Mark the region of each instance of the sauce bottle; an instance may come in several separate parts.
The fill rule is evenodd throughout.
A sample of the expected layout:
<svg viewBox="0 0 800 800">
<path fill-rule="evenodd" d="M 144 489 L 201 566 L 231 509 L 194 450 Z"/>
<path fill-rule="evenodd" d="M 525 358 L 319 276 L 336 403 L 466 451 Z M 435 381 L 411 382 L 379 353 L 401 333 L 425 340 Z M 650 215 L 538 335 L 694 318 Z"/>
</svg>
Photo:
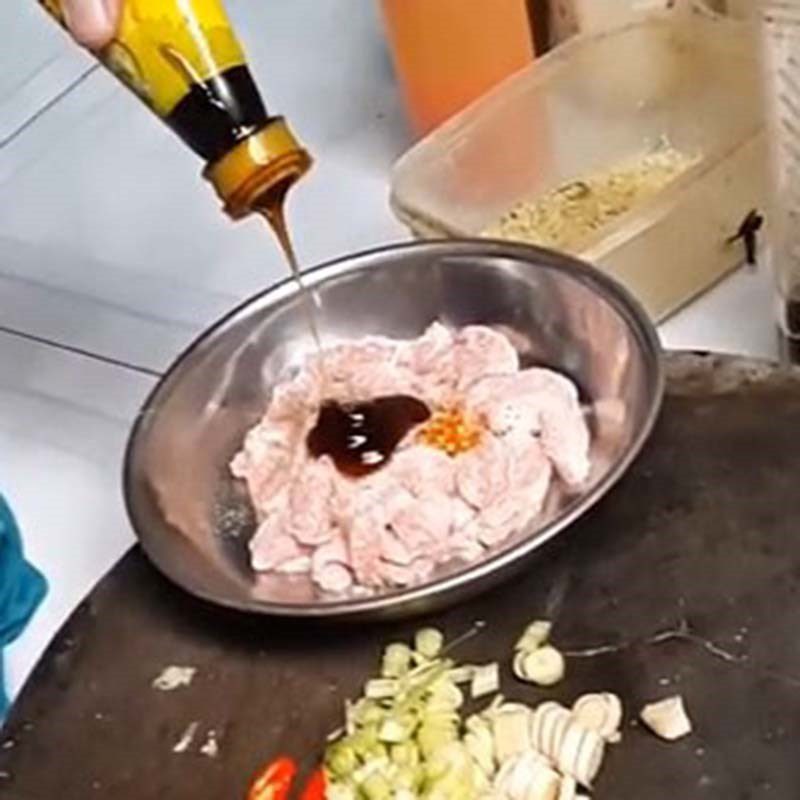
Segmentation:
<svg viewBox="0 0 800 800">
<path fill-rule="evenodd" d="M 289 187 L 310 168 L 311 160 L 282 117 L 269 115 L 249 70 L 246 58 L 220 0 L 125 0 L 116 38 L 95 56 L 146 103 L 206 164 L 203 174 L 217 191 L 227 213 L 235 220 L 272 204 L 280 205 Z M 37 0 L 59 23 L 65 23 L 60 0 Z"/>
<path fill-rule="evenodd" d="M 480 96 L 500 81 L 530 63 L 534 59 L 533 24 L 530 0 L 382 0 L 383 19 L 398 79 L 414 131 L 421 136 Z"/>
</svg>

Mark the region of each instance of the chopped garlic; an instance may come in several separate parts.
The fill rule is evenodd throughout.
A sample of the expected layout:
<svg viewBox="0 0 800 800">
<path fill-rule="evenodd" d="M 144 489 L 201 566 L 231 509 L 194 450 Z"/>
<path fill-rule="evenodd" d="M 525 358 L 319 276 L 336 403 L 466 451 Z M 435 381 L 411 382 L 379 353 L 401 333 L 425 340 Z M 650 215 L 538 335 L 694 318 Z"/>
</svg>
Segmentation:
<svg viewBox="0 0 800 800">
<path fill-rule="evenodd" d="M 197 671 L 195 667 L 189 667 L 173 665 L 167 667 L 153 680 L 152 685 L 153 688 L 160 691 L 169 692 L 181 687 L 187 687 L 191 685 Z"/>
<path fill-rule="evenodd" d="M 207 734 L 206 742 L 200 747 L 200 753 L 209 758 L 216 758 L 219 754 L 219 746 L 215 729 L 210 729 Z"/>
<path fill-rule="evenodd" d="M 663 700 L 646 705 L 640 713 L 640 717 L 650 730 L 659 737 L 668 741 L 674 741 L 692 733 L 692 725 L 687 713 L 681 696 L 674 696 Z"/>
<path fill-rule="evenodd" d="M 172 748 L 172 752 L 180 754 L 187 752 L 193 742 L 199 726 L 199 722 L 193 720 L 186 728 L 179 739 Z"/>
</svg>

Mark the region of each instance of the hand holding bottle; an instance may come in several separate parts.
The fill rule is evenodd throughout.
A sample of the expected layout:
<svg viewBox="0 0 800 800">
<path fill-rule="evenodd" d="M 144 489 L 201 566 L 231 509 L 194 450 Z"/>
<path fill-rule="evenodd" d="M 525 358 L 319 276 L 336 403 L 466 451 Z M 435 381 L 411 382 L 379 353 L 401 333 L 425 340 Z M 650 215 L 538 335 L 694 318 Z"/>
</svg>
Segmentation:
<svg viewBox="0 0 800 800">
<path fill-rule="evenodd" d="M 110 42 L 115 34 L 120 15 L 123 0 L 63 0 L 63 10 L 67 26 L 77 42 L 92 50 L 100 49 Z"/>
<path fill-rule="evenodd" d="M 282 199 L 288 187 L 308 170 L 312 159 L 295 138 L 281 116 L 269 114 L 256 87 L 243 50 L 225 12 L 224 0 L 37 0 L 44 10 L 71 33 L 75 40 L 89 49 L 206 163 L 203 174 L 213 186 L 230 218 L 237 219 L 258 211 L 269 198 Z"/>
</svg>

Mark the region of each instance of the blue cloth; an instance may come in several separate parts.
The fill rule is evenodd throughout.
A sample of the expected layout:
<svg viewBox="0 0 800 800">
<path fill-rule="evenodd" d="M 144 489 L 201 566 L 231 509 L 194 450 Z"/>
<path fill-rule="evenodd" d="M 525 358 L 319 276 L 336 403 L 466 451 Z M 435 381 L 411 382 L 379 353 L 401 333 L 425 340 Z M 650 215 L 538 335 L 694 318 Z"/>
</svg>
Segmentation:
<svg viewBox="0 0 800 800">
<path fill-rule="evenodd" d="M 4 715 L 9 703 L 4 688 L 2 657 L 2 649 L 19 636 L 46 593 L 47 585 L 43 576 L 24 559 L 20 533 L 10 509 L 0 495 L 0 721 Z"/>
</svg>

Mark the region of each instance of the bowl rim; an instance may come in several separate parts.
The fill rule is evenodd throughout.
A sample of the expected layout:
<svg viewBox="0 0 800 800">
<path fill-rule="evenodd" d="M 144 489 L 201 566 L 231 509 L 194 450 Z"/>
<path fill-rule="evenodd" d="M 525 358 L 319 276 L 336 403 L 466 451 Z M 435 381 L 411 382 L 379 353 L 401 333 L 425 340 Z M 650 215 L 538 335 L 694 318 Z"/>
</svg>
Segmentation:
<svg viewBox="0 0 800 800">
<path fill-rule="evenodd" d="M 246 298 L 199 333 L 175 358 L 148 394 L 134 420 L 125 448 L 121 476 L 125 508 L 138 543 L 153 565 L 171 581 L 192 595 L 224 608 L 276 617 L 320 619 L 343 618 L 362 618 L 365 614 L 397 611 L 402 606 L 414 606 L 440 594 L 448 594 L 467 584 L 479 583 L 523 560 L 570 526 L 598 503 L 616 484 L 638 456 L 651 433 L 660 414 L 665 388 L 663 353 L 658 333 L 641 303 L 619 282 L 607 274 L 576 257 L 532 245 L 488 238 L 461 238 L 385 244 L 335 258 L 301 271 L 306 285 L 311 286 L 338 275 L 368 267 L 377 258 L 422 252 L 434 257 L 483 257 L 508 258 L 518 263 L 535 262 L 536 266 L 567 273 L 570 277 L 596 290 L 620 316 L 639 343 L 652 389 L 644 420 L 623 455 L 587 493 L 568 505 L 543 527 L 508 548 L 444 576 L 388 593 L 336 600 L 328 603 L 283 603 L 247 598 L 226 597 L 197 585 L 191 585 L 150 547 L 150 537 L 132 499 L 138 451 L 161 395 L 168 389 L 190 355 L 213 342 L 219 332 L 234 325 L 254 306 L 268 298 L 276 301 L 298 292 L 297 282 L 291 275 Z"/>
</svg>

